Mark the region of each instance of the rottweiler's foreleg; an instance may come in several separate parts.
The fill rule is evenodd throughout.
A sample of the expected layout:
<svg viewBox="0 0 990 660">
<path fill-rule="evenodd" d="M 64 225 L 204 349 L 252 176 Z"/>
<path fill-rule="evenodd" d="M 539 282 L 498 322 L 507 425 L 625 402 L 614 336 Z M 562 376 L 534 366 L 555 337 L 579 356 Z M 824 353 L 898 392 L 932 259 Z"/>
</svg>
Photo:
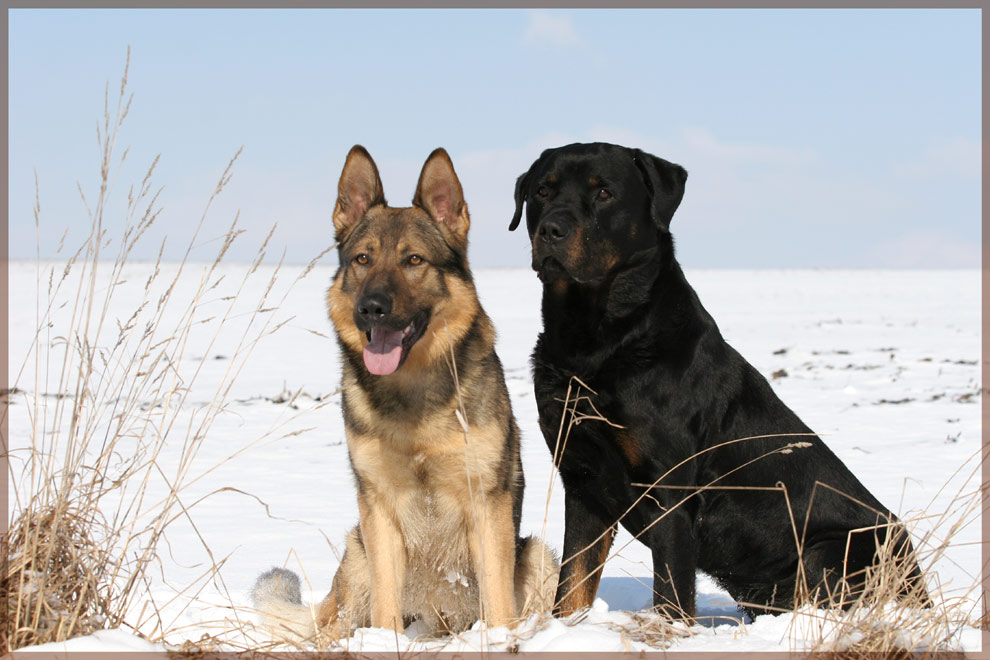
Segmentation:
<svg viewBox="0 0 990 660">
<path fill-rule="evenodd" d="M 565 616 L 592 604 L 598 589 L 603 567 L 616 532 L 616 522 L 607 519 L 603 511 L 573 494 L 575 489 L 568 489 L 565 493 L 565 533 L 562 562 L 554 609 L 554 615 Z"/>
</svg>

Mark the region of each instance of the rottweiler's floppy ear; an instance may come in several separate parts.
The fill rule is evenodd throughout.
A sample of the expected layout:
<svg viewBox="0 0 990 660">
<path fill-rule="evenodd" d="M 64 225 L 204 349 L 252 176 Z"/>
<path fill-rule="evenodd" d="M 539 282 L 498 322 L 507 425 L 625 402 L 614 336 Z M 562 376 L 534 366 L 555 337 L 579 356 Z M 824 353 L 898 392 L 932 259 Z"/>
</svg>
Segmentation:
<svg viewBox="0 0 990 660">
<path fill-rule="evenodd" d="M 519 176 L 515 185 L 514 197 L 515 201 L 515 211 L 509 226 L 509 231 L 514 231 L 519 225 L 522 215 L 529 175 L 532 169 Z"/>
<path fill-rule="evenodd" d="M 338 195 L 332 216 L 337 240 L 342 240 L 347 233 L 363 216 L 367 209 L 374 205 L 386 203 L 382 184 L 377 167 L 366 149 L 360 145 L 354 145 L 348 153 L 338 185 Z"/>
<path fill-rule="evenodd" d="M 437 148 L 428 157 L 421 172 L 412 204 L 428 211 L 435 220 L 443 225 L 461 240 L 465 239 L 470 223 L 467 205 L 464 199 L 462 188 L 454 169 L 450 157 L 443 148 Z"/>
<path fill-rule="evenodd" d="M 653 220 L 658 229 L 668 230 L 671 219 L 683 197 L 687 175 L 687 171 L 681 166 L 635 148 L 633 152 L 634 161 L 641 172 L 652 197 L 651 212 Z"/>
</svg>

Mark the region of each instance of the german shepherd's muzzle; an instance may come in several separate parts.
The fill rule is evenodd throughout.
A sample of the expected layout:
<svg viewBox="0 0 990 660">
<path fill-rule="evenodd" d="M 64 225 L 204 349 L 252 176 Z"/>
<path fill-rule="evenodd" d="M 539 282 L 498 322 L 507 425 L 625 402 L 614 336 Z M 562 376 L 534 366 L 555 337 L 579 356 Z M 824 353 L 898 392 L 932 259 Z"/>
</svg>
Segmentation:
<svg viewBox="0 0 990 660">
<path fill-rule="evenodd" d="M 364 363 L 370 373 L 377 375 L 388 375 L 395 372 L 403 363 L 411 348 L 422 337 L 429 322 L 430 310 L 422 310 L 413 314 L 412 318 L 404 318 L 393 311 L 393 300 L 386 288 L 366 286 L 364 294 L 355 307 L 354 322 L 357 328 L 365 332 L 368 342 L 363 351 Z"/>
</svg>

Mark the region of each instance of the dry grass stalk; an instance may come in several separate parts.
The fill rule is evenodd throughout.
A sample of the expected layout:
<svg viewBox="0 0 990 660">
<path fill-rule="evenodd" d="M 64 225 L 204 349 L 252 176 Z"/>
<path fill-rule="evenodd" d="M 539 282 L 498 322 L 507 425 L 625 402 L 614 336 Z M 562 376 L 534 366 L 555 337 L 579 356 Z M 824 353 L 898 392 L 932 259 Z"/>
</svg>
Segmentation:
<svg viewBox="0 0 990 660">
<path fill-rule="evenodd" d="M 239 232 L 236 219 L 225 234 L 215 258 L 197 276 L 189 260 L 213 202 L 229 182 L 236 156 L 231 160 L 210 197 L 183 258 L 171 278 L 166 278 L 161 249 L 139 300 L 128 319 L 115 318 L 113 302 L 126 283 L 124 272 L 132 251 L 161 213 L 152 180 L 157 156 L 139 185 L 128 190 L 124 223 L 113 262 L 105 254 L 114 241 L 108 229 L 113 181 L 128 152 L 117 157 L 117 142 L 131 103 L 125 66 L 116 103 L 111 107 L 108 85 L 102 122 L 96 129 L 101 148 L 99 190 L 92 205 L 79 187 L 90 221 L 90 237 L 61 266 L 50 268 L 44 289 L 40 256 L 37 271 L 36 333 L 13 386 L 2 403 L 5 422 L 15 395 L 23 399 L 30 428 L 29 446 L 12 446 L 3 438 L 11 479 L 11 526 L 3 538 L 3 564 L 0 569 L 0 652 L 52 641 L 61 641 L 99 629 L 124 626 L 158 640 L 175 624 L 163 620 L 149 590 L 151 568 L 160 563 L 158 550 L 170 525 L 179 518 L 190 520 L 191 505 L 184 504 L 182 492 L 217 466 L 195 475 L 197 454 L 215 419 L 226 407 L 231 388 L 259 341 L 285 324 L 272 319 L 289 290 L 276 300 L 272 293 L 281 268 L 280 263 L 247 314 L 238 306 L 264 256 L 271 234 L 265 239 L 253 264 L 233 294 L 218 298 L 223 277 L 217 269 Z M 189 347 L 207 331 L 207 353 L 235 320 L 244 327 L 235 346 L 223 345 L 231 359 L 209 402 L 193 405 L 188 399 L 204 360 L 190 366 Z M 213 562 L 205 571 L 199 589 L 211 580 L 225 591 L 218 569 L 224 564 L 202 543 Z M 40 232 L 40 193 L 35 195 L 35 229 Z M 192 295 L 181 285 L 195 277 Z M 319 256 L 298 279 L 309 273 Z"/>
<path fill-rule="evenodd" d="M 902 522 L 914 531 L 915 557 L 927 582 L 931 603 L 922 602 L 916 593 L 899 599 L 899 590 L 909 578 L 909 569 L 890 538 L 878 550 L 879 560 L 876 566 L 866 570 L 866 597 L 848 601 L 846 594 L 818 594 L 815 607 L 807 606 L 795 611 L 792 623 L 793 637 L 802 639 L 809 650 L 845 659 L 904 658 L 923 660 L 956 656 L 964 628 L 980 628 L 979 616 L 974 610 L 980 586 L 977 578 L 961 592 L 947 593 L 951 585 L 938 584 L 937 564 L 950 561 L 947 552 L 963 529 L 979 521 L 982 507 L 982 488 L 972 488 L 973 481 L 978 481 L 981 466 L 977 465 L 954 496 L 949 506 L 940 514 L 906 516 Z M 919 536 L 917 530 L 928 529 Z M 842 609 L 835 604 L 847 606 Z"/>
<path fill-rule="evenodd" d="M 905 598 L 900 590 L 909 577 L 911 565 L 898 553 L 893 534 L 887 534 L 885 543 L 878 549 L 879 561 L 866 571 L 865 591 L 869 596 L 853 599 L 844 584 L 836 593 L 812 593 L 799 572 L 794 602 L 807 604 L 779 613 L 792 615 L 792 639 L 801 641 L 794 650 L 857 660 L 881 658 L 943 658 L 953 654 L 963 627 L 981 627 L 981 619 L 972 612 L 972 595 L 979 590 L 978 575 L 965 595 L 947 599 L 939 585 L 927 584 L 932 602 L 927 608 L 916 593 Z M 955 497 L 950 507 L 940 514 L 901 517 L 909 531 L 928 526 L 929 531 L 920 536 L 913 534 L 915 557 L 924 576 L 937 576 L 936 568 L 963 528 L 978 521 L 982 504 L 980 487 L 963 493 L 981 474 L 978 464 Z M 595 391 L 577 377 L 572 377 L 563 404 L 563 410 L 552 462 L 558 467 L 573 428 L 588 419 L 619 427 L 604 417 L 591 401 Z M 639 626 L 622 628 L 631 638 L 663 649 L 691 631 L 670 622 L 661 615 L 633 614 Z M 699 491 L 733 488 L 716 483 L 731 472 L 698 488 L 665 511 L 624 546 L 611 550 L 609 556 L 588 573 L 586 580 L 627 547 L 630 543 Z M 690 456 L 650 484 L 631 484 L 643 488 L 643 494 L 613 523 L 616 527 L 626 515 L 656 488 L 664 488 L 663 479 L 683 464 L 721 446 L 758 439 L 742 438 L 725 442 Z M 804 539 L 804 521 L 792 511 L 786 489 L 779 482 L 776 487 L 765 487 L 758 490 L 779 491 L 788 501 L 792 529 L 800 557 Z M 792 452 L 810 446 L 800 438 L 732 470 L 738 470 L 771 454 Z M 551 478 L 544 519 L 544 534 L 553 484 Z M 578 406 L 583 402 L 590 407 L 591 413 L 581 413 Z M 601 537 L 576 553 L 575 557 L 590 549 Z M 571 586 L 571 591 L 580 587 L 583 581 Z M 795 437 L 803 434 L 787 434 L 778 437 Z M 934 500 L 927 510 L 934 510 Z M 575 558 L 564 558 L 564 564 Z"/>
</svg>

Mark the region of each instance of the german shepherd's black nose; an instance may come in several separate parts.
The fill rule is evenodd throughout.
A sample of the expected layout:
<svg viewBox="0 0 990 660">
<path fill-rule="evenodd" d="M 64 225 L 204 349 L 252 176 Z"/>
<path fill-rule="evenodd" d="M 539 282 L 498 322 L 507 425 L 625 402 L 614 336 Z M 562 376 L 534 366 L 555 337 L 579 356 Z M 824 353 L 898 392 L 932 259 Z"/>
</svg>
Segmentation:
<svg viewBox="0 0 990 660">
<path fill-rule="evenodd" d="M 362 319 L 372 322 L 381 320 L 391 312 L 392 306 L 392 301 L 390 297 L 383 293 L 369 293 L 362 297 L 358 304 L 357 310 L 358 314 Z"/>
<path fill-rule="evenodd" d="M 562 240 L 569 234 L 570 228 L 568 223 L 558 216 L 552 216 L 542 220 L 539 225 L 537 231 L 542 240 L 549 243 L 556 243 Z"/>
</svg>

